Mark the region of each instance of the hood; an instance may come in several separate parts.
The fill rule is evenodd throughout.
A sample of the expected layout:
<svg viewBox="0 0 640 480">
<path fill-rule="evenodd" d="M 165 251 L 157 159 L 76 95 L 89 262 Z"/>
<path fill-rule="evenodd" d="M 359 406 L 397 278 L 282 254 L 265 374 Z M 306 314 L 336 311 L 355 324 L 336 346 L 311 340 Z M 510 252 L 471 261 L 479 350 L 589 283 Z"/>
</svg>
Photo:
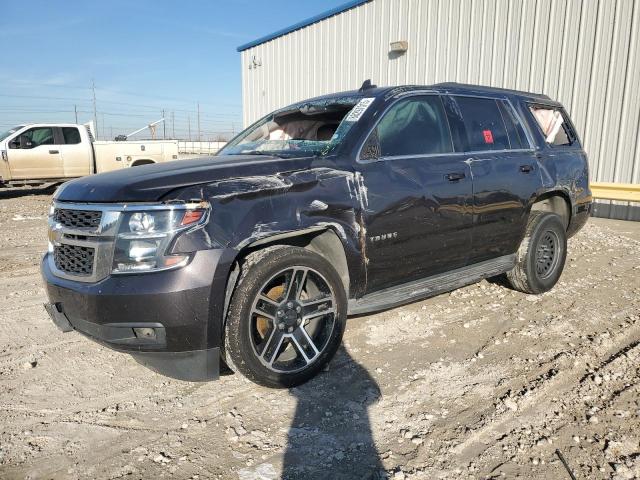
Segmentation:
<svg viewBox="0 0 640 480">
<path fill-rule="evenodd" d="M 315 159 L 314 157 L 302 158 L 283 158 L 260 155 L 228 155 L 224 156 L 203 157 L 187 160 L 180 160 L 159 164 L 139 166 L 80 178 L 63 184 L 56 193 L 56 200 L 95 203 L 130 202 L 151 202 L 160 200 L 171 191 L 184 187 L 209 183 L 225 179 L 247 176 L 266 175 L 300 169 L 308 168 Z"/>
</svg>

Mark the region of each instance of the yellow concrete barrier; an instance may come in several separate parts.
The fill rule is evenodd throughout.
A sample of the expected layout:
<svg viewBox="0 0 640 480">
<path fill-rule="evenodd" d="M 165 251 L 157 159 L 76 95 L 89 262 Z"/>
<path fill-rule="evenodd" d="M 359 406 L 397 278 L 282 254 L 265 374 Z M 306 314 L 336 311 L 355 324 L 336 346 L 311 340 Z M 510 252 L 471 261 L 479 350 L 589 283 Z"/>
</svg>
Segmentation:
<svg viewBox="0 0 640 480">
<path fill-rule="evenodd" d="M 598 199 L 636 202 L 640 202 L 640 184 L 627 184 L 617 183 L 597 182 L 591 184 L 590 187 L 593 198 Z"/>
</svg>

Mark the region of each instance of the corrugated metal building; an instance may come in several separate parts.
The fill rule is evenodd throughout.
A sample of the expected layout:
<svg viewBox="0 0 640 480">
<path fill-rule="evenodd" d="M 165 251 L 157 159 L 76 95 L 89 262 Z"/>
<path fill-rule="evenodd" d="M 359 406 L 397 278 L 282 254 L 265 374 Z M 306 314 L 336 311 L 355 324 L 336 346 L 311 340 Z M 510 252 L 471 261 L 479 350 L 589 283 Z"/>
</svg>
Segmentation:
<svg viewBox="0 0 640 480">
<path fill-rule="evenodd" d="M 447 81 L 488 85 L 544 93 L 562 102 L 570 113 L 590 157 L 592 181 L 640 183 L 640 0 L 355 0 L 335 9 L 242 46 L 243 115 L 245 126 L 272 110 L 302 99 L 327 93 L 358 88 L 365 78 L 378 85 L 429 84 Z M 596 209 L 597 215 L 640 220 L 640 207 L 618 202 L 601 202 Z M 390 52 L 390 43 L 407 40 L 409 48 L 401 55 Z"/>
</svg>

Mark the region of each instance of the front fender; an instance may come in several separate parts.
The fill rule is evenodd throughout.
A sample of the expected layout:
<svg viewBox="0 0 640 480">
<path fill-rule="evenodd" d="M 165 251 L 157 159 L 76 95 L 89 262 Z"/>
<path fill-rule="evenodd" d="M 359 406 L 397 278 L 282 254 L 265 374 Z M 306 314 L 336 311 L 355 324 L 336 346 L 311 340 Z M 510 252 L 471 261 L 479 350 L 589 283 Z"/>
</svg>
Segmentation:
<svg viewBox="0 0 640 480">
<path fill-rule="evenodd" d="M 331 229 L 338 237 L 344 249 L 350 276 L 352 295 L 359 295 L 365 285 L 366 273 L 361 249 L 365 233 L 362 223 L 359 185 L 353 172 L 328 168 L 316 168 L 296 172 L 282 173 L 257 177 L 245 177 L 223 180 L 182 190 L 171 200 L 191 200 L 195 198 L 207 199 L 212 204 L 212 213 L 206 230 L 212 245 L 232 249 L 238 253 L 244 248 L 316 231 Z"/>
</svg>

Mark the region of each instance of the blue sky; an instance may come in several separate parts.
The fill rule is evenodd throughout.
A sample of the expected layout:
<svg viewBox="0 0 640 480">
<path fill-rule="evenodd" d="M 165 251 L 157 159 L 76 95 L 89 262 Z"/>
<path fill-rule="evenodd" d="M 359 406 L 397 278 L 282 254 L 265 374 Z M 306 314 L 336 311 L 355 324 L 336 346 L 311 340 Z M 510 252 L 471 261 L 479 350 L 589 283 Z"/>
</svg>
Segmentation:
<svg viewBox="0 0 640 480">
<path fill-rule="evenodd" d="M 186 137 L 189 118 L 193 135 L 196 128 L 196 102 L 201 102 L 201 128 L 211 137 L 218 132 L 237 131 L 241 125 L 241 81 L 240 58 L 236 48 L 240 45 L 334 7 L 343 4 L 346 0 L 277 0 L 181 1 L 57 1 L 36 0 L 28 2 L 3 1 L 0 19 L 0 44 L 5 55 L 4 67 L 0 71 L 0 131 L 13 124 L 32 122 L 74 122 L 74 104 L 79 111 L 78 120 L 82 123 L 92 119 L 91 80 L 95 79 L 100 134 L 107 137 L 132 131 L 160 117 L 163 107 L 167 113 L 167 135 L 171 134 L 173 113 L 176 136 Z"/>
</svg>

